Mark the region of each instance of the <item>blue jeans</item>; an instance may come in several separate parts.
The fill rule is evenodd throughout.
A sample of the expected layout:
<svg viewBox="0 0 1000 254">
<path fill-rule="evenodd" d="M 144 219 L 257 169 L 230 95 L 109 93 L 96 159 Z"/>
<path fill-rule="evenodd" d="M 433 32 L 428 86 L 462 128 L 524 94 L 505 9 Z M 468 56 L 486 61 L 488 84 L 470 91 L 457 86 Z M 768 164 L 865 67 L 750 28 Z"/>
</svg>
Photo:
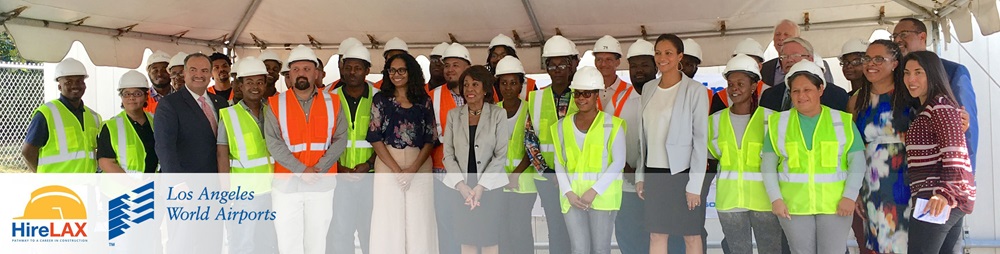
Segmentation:
<svg viewBox="0 0 1000 254">
<path fill-rule="evenodd" d="M 365 175 L 362 179 L 356 182 L 349 181 L 344 178 L 338 178 L 333 200 L 333 216 L 331 225 L 327 235 L 328 239 L 326 246 L 327 253 L 340 254 L 355 254 L 354 238 L 357 231 L 362 253 L 369 254 L 369 247 L 373 194 L 373 176 Z"/>
<path fill-rule="evenodd" d="M 570 242 L 564 217 L 561 211 L 560 198 L 558 187 L 554 182 L 556 180 L 554 174 L 546 174 L 549 181 L 535 181 L 539 196 L 546 218 L 549 240 L 549 254 L 566 254 L 570 253 Z"/>
<path fill-rule="evenodd" d="M 644 254 L 649 253 L 649 234 L 644 227 L 644 203 L 635 192 L 623 192 L 621 210 L 619 211 L 615 221 L 615 233 L 619 248 L 622 254 Z"/>
<path fill-rule="evenodd" d="M 571 254 L 611 254 L 611 240 L 614 227 L 614 222 L 618 211 L 581 210 L 572 206 L 564 216 L 566 222 L 571 244 Z"/>
</svg>

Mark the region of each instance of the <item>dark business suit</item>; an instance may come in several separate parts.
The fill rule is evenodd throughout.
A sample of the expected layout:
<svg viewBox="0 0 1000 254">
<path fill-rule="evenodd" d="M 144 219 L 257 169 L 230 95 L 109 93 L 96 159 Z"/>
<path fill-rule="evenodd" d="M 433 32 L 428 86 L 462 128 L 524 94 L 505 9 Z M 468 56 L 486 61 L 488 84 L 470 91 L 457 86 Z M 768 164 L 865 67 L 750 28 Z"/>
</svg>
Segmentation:
<svg viewBox="0 0 1000 254">
<path fill-rule="evenodd" d="M 209 122 L 200 106 L 188 89 L 184 88 L 168 95 L 159 101 L 154 118 L 154 137 L 157 142 L 155 149 L 161 165 L 161 173 L 218 173 L 216 150 L 216 137 Z M 168 240 L 165 245 L 167 253 L 220 253 L 222 248 L 222 223 L 213 220 L 205 221 L 191 221 L 171 220 L 167 222 Z M 193 178 L 189 176 L 173 175 L 163 175 L 163 180 L 166 186 L 175 186 L 183 182 L 196 195 L 206 188 L 211 191 L 219 188 L 217 178 L 208 176 Z M 225 100 L 213 94 L 207 94 L 214 106 L 216 118 L 220 109 L 229 105 Z M 171 204 L 168 200 L 168 206 L 173 205 L 183 206 L 187 210 L 194 210 L 199 205 L 210 205 L 210 203 L 197 202 L 184 204 L 178 203 Z M 166 189 L 157 192 L 165 194 Z M 214 216 L 215 210 L 213 209 L 210 216 Z"/>
<path fill-rule="evenodd" d="M 761 71 L 761 78 L 764 83 L 770 86 L 774 86 L 777 84 L 784 83 L 784 77 L 776 77 L 775 74 L 776 69 L 779 67 L 780 62 L 779 58 L 774 58 L 763 63 Z M 835 80 L 831 73 L 829 64 L 823 59 L 823 64 L 824 76 L 825 80 L 830 81 Z"/>
</svg>

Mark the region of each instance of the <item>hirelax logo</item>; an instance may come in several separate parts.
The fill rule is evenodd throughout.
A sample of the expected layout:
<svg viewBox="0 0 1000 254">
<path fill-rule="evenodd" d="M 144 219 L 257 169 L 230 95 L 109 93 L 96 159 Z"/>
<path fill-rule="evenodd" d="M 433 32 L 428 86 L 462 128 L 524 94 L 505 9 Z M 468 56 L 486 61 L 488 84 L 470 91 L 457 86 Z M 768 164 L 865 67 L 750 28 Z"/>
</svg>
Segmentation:
<svg viewBox="0 0 1000 254">
<path fill-rule="evenodd" d="M 31 193 L 29 202 L 25 206 L 23 216 L 14 218 L 12 225 L 12 242 L 87 242 L 86 226 L 87 222 L 87 211 L 82 199 L 72 190 L 66 187 L 57 185 L 52 185 L 39 188 Z"/>
<path fill-rule="evenodd" d="M 126 230 L 146 221 L 154 218 L 154 183 L 150 182 L 142 186 L 109 201 L 109 241 L 114 239 L 126 233 Z"/>
</svg>

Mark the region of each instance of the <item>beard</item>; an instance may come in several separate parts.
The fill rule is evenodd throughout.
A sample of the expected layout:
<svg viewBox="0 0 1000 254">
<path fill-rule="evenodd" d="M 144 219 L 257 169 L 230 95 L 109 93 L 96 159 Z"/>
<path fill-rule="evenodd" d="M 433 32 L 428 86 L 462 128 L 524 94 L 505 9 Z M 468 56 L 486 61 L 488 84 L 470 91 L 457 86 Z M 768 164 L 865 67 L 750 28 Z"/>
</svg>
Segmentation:
<svg viewBox="0 0 1000 254">
<path fill-rule="evenodd" d="M 306 79 L 307 78 L 301 77 L 297 79 L 294 85 L 296 89 L 301 90 L 306 90 L 313 85 Z"/>
</svg>

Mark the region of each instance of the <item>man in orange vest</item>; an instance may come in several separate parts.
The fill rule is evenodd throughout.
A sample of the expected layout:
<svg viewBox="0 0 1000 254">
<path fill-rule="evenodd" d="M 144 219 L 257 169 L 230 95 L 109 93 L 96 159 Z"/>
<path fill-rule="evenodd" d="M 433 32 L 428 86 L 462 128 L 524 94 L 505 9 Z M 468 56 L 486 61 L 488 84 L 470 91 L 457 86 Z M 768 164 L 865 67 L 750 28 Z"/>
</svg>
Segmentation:
<svg viewBox="0 0 1000 254">
<path fill-rule="evenodd" d="M 208 88 L 208 93 L 212 93 L 225 99 L 232 105 L 235 93 L 234 91 L 232 82 L 230 78 L 231 74 L 232 60 L 227 56 L 221 53 L 215 52 L 210 57 L 210 62 L 212 66 L 212 77 L 214 81 L 214 85 Z"/>
<path fill-rule="evenodd" d="M 264 133 L 268 149 L 275 162 L 272 197 L 274 210 L 278 213 L 275 223 L 280 253 L 325 253 L 326 237 L 332 219 L 333 207 L 333 190 L 335 183 L 333 166 L 347 146 L 347 126 L 337 95 L 321 92 L 314 85 L 319 76 L 319 64 L 313 50 L 301 44 L 291 51 L 287 61 L 290 69 L 289 76 L 294 83 L 291 89 L 268 99 L 270 108 L 266 115 Z"/>
<path fill-rule="evenodd" d="M 444 64 L 442 58 L 444 52 L 450 44 L 443 42 L 433 48 L 429 56 L 429 71 L 430 77 L 429 81 L 427 85 L 427 90 L 429 91 L 446 84 L 446 80 L 444 76 Z"/>
<path fill-rule="evenodd" d="M 734 57 L 739 54 L 744 54 L 754 59 L 758 64 L 758 68 L 762 68 L 764 63 L 763 58 L 763 51 L 760 44 L 752 38 L 747 38 L 738 44 L 734 50 L 732 56 Z M 710 115 L 729 107 L 729 99 L 728 90 L 724 88 L 715 94 L 712 99 L 710 105 Z M 765 89 L 771 87 L 761 80 L 759 80 L 757 86 L 755 98 L 759 99 Z"/>
<path fill-rule="evenodd" d="M 444 66 L 444 74 L 447 84 L 430 91 L 436 123 L 436 129 L 439 137 L 444 137 L 444 128 L 448 111 L 461 106 L 465 104 L 464 98 L 460 95 L 461 83 L 460 77 L 463 72 L 471 66 L 471 58 L 468 49 L 459 43 L 451 43 L 442 55 Z M 432 154 L 433 171 L 436 173 L 438 181 L 435 181 L 435 204 L 436 210 L 438 229 L 439 251 L 443 254 L 460 253 L 460 245 L 455 241 L 452 209 L 447 209 L 456 200 L 461 200 L 459 194 L 440 181 L 445 171 L 443 161 L 443 146 L 438 143 Z"/>
<path fill-rule="evenodd" d="M 160 99 L 174 91 L 173 87 L 171 85 L 171 79 L 167 68 L 171 58 L 168 54 L 162 51 L 157 51 L 148 58 L 146 67 L 148 78 L 152 86 L 148 95 L 147 96 L 147 102 L 143 110 L 147 112 L 154 113 L 158 102 Z"/>
</svg>

